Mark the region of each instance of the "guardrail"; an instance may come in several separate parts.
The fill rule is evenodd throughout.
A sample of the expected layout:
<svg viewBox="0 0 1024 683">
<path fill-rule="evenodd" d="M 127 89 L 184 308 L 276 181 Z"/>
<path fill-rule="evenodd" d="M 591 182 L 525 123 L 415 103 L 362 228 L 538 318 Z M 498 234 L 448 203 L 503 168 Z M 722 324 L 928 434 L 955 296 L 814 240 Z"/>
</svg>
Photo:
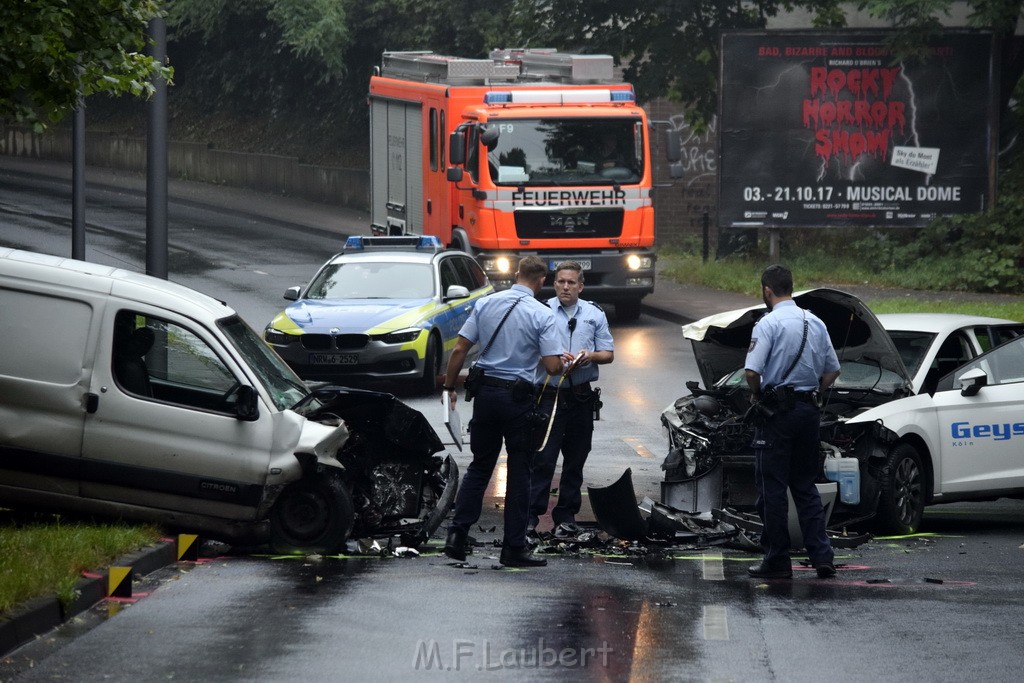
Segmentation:
<svg viewBox="0 0 1024 683">
<path fill-rule="evenodd" d="M 321 203 L 332 204 L 365 211 L 369 210 L 369 172 L 365 169 L 354 169 L 303 164 L 295 157 L 237 152 L 217 149 L 211 144 L 176 141 L 168 141 L 168 172 L 172 177 L 288 195 Z M 72 146 L 70 129 L 55 128 L 41 134 L 24 127 L 4 126 L 0 128 L 0 154 L 59 161 L 72 161 Z M 115 133 L 86 131 L 86 165 L 146 173 L 146 139 L 142 137 L 128 137 Z"/>
</svg>

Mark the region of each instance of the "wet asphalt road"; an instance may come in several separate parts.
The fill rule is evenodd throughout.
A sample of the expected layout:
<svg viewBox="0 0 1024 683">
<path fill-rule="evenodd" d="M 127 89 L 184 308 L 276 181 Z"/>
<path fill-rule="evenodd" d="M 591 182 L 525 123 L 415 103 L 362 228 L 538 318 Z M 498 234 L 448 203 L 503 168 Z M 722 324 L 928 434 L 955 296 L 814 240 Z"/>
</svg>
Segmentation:
<svg viewBox="0 0 1024 683">
<path fill-rule="evenodd" d="M 552 555 L 547 568 L 524 570 L 495 569 L 496 552 L 481 547 L 464 567 L 428 551 L 418 558 L 320 559 L 253 556 L 213 558 L 166 572 L 157 590 L 65 644 L 41 642 L 16 654 L 46 657 L 17 681 L 255 680 L 266 681 L 406 680 L 431 676 L 435 679 L 709 681 L 1016 681 L 1024 664 L 1019 543 L 1024 531 L 1024 517 L 1019 504 L 1006 502 L 932 508 L 925 528 L 935 535 L 878 541 L 839 554 L 840 571 L 836 580 L 819 580 L 811 570 L 798 570 L 793 581 L 753 582 L 743 575 L 753 557 L 730 549 L 673 549 L 649 557 Z"/>
<path fill-rule="evenodd" d="M 798 568 L 794 581 L 751 582 L 744 570 L 756 557 L 736 549 L 678 547 L 638 558 L 620 554 L 552 555 L 547 568 L 528 570 L 495 569 L 502 500 L 501 470 L 494 479 L 476 535 L 482 544 L 466 566 L 455 566 L 439 554 L 437 539 L 418 558 L 321 559 L 229 555 L 169 568 L 138 589 L 136 604 L 103 604 L 59 633 L 19 650 L 0 667 L 0 675 L 26 681 L 275 680 L 403 680 L 425 676 L 440 678 L 733 681 L 1018 680 L 1024 661 L 1024 596 L 1024 505 L 1017 501 L 935 507 L 927 512 L 924 532 L 937 535 L 876 541 L 839 554 L 840 576 L 828 582 Z M 338 247 L 321 236 L 190 206 L 172 206 L 172 279 L 224 298 L 258 330 L 283 304 L 279 292 L 302 281 Z M 660 464 L 665 448 L 657 415 L 697 373 L 675 325 L 645 317 L 635 324 L 614 326 L 617 361 L 602 372 L 606 403 L 587 470 L 588 483 L 604 486 L 631 467 L 639 496 L 659 497 Z M 70 250 L 65 184 L 0 178 L 0 244 L 65 254 Z M 141 196 L 104 190 L 89 192 L 89 259 L 138 267 L 145 212 Z M 440 405 L 436 398 L 403 397 L 429 417 L 440 434 Z M 456 456 L 463 469 L 470 459 L 464 452 Z"/>
</svg>

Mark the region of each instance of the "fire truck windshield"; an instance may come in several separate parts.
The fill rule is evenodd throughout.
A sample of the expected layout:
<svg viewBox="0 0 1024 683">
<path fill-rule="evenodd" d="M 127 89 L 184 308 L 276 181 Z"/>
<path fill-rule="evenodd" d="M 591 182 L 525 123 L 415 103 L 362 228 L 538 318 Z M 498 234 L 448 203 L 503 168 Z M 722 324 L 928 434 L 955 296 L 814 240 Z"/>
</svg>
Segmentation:
<svg viewBox="0 0 1024 683">
<path fill-rule="evenodd" d="M 644 132 L 641 120 L 637 118 L 594 119 L 566 118 L 562 119 L 523 119 L 492 121 L 489 125 L 498 127 L 500 137 L 487 154 L 489 174 L 496 185 L 598 185 L 639 183 L 644 166 Z"/>
</svg>

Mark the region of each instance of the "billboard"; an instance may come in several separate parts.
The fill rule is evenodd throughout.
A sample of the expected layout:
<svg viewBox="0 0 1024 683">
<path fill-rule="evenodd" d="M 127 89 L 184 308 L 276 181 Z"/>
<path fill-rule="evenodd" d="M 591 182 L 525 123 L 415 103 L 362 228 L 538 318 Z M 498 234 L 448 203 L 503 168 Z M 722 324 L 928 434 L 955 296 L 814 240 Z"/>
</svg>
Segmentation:
<svg viewBox="0 0 1024 683">
<path fill-rule="evenodd" d="M 930 43 L 925 61 L 895 62 L 881 32 L 735 32 L 721 34 L 719 224 L 722 228 L 867 226 L 919 227 L 940 216 L 984 211 L 991 203 L 994 193 L 997 74 L 991 33 L 950 32 Z"/>
</svg>

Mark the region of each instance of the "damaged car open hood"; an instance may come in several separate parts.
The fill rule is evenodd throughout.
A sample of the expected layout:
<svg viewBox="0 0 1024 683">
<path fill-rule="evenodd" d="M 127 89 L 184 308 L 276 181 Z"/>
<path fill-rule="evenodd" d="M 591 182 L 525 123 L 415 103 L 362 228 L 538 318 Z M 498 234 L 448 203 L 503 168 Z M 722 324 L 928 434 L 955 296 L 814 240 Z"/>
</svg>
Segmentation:
<svg viewBox="0 0 1024 683">
<path fill-rule="evenodd" d="M 848 293 L 826 287 L 796 292 L 793 297 L 797 305 L 812 312 L 825 323 L 833 345 L 846 373 L 847 362 L 857 363 L 865 376 L 859 382 L 870 382 L 872 373 L 878 376 L 879 383 L 891 389 L 906 382 L 908 392 L 910 379 L 895 346 L 877 318 L 860 299 Z M 724 377 L 743 367 L 755 323 L 768 311 L 766 305 L 756 306 L 716 314 L 682 327 L 684 338 L 690 339 L 704 386 L 708 389 Z M 847 376 L 846 381 L 857 379 Z"/>
</svg>

